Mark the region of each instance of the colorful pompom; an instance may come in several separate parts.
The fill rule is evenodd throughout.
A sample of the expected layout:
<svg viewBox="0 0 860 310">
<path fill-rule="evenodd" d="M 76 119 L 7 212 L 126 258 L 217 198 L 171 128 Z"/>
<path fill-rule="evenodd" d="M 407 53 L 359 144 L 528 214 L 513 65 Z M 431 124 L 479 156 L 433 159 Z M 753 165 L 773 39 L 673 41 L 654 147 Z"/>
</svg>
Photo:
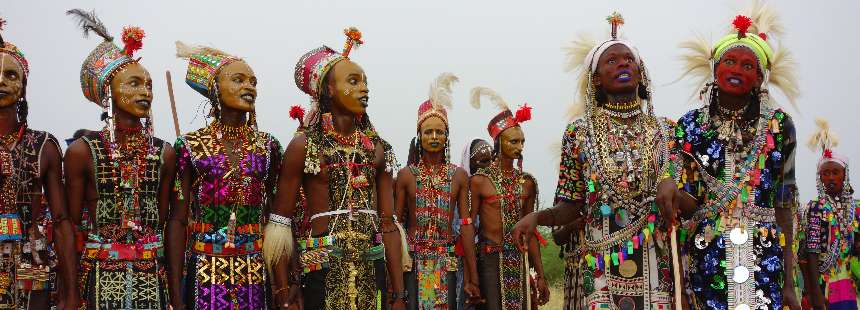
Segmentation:
<svg viewBox="0 0 860 310">
<path fill-rule="evenodd" d="M 531 112 L 532 108 L 526 103 L 524 105 L 519 108 L 516 112 L 515 116 L 515 120 L 518 124 L 523 122 L 528 121 L 531 119 Z"/>
<path fill-rule="evenodd" d="M 745 37 L 748 29 L 752 24 L 752 20 L 748 17 L 743 15 L 737 15 L 732 24 L 738 32 L 738 37 L 741 38 Z"/>
<path fill-rule="evenodd" d="M 305 111 L 302 107 L 298 105 L 293 105 L 295 106 L 292 106 L 289 112 L 289 115 L 291 119 L 297 120 L 301 121 L 304 117 L 305 113 Z"/>
<path fill-rule="evenodd" d="M 142 41 L 145 36 L 145 32 L 142 28 L 134 26 L 125 26 L 122 32 L 121 37 L 124 44 L 124 48 L 123 52 L 129 57 L 133 57 L 133 54 L 138 50 L 142 48 Z"/>
<path fill-rule="evenodd" d="M 833 158 L 833 155 L 831 150 L 829 149 L 825 149 L 823 154 L 824 158 Z"/>
<path fill-rule="evenodd" d="M 345 43 L 343 52 L 341 56 L 348 57 L 353 47 L 357 47 L 364 43 L 362 39 L 362 32 L 355 27 L 349 27 L 351 28 L 344 29 L 344 33 L 347 37 L 347 41 Z"/>
<path fill-rule="evenodd" d="M 767 41 L 768 38 L 766 33 L 762 32 L 758 33 L 758 35 L 762 40 Z"/>
</svg>

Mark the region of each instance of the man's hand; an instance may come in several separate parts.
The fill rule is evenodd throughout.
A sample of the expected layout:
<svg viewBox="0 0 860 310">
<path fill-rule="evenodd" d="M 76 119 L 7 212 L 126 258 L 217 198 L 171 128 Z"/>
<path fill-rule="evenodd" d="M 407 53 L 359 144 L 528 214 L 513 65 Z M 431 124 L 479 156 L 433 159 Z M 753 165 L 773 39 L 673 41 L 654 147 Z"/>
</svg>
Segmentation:
<svg viewBox="0 0 860 310">
<path fill-rule="evenodd" d="M 527 252 L 529 242 L 536 228 L 537 224 L 538 216 L 537 212 L 532 212 L 527 215 L 517 222 L 512 232 L 512 237 L 520 251 L 524 253 Z"/>
<path fill-rule="evenodd" d="M 668 178 L 661 181 L 658 186 L 655 201 L 660 208 L 661 215 L 666 225 L 667 232 L 670 232 L 677 223 L 679 204 L 678 200 L 680 193 L 674 180 Z"/>
<path fill-rule="evenodd" d="M 464 291 L 466 298 L 465 303 L 471 305 L 482 304 L 486 301 L 481 298 L 481 293 L 479 288 L 477 284 L 473 283 L 465 283 L 464 286 Z"/>
<path fill-rule="evenodd" d="M 546 304 L 549 300 L 550 296 L 550 292 L 548 286 L 544 277 L 540 276 L 536 278 L 536 284 L 535 288 L 537 292 L 537 300 L 538 305 L 542 306 Z"/>
</svg>

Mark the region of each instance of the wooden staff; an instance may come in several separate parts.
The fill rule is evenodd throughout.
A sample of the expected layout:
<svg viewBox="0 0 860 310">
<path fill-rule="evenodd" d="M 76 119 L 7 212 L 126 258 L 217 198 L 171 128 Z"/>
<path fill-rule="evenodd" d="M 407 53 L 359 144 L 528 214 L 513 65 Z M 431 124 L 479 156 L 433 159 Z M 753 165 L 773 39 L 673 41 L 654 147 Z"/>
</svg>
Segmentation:
<svg viewBox="0 0 860 310">
<path fill-rule="evenodd" d="M 678 310 L 683 309 L 682 304 L 681 268 L 679 257 L 680 254 L 678 250 L 677 231 L 678 227 L 674 225 L 670 234 L 671 242 L 672 259 L 674 278 L 674 302 L 675 306 L 674 309 Z"/>
<path fill-rule="evenodd" d="M 180 137 L 180 132 L 175 100 L 172 83 L 171 75 L 169 69 L 166 72 L 166 79 L 168 88 L 168 92 L 171 105 L 171 109 L 173 118 L 173 121 L 176 137 Z"/>
</svg>

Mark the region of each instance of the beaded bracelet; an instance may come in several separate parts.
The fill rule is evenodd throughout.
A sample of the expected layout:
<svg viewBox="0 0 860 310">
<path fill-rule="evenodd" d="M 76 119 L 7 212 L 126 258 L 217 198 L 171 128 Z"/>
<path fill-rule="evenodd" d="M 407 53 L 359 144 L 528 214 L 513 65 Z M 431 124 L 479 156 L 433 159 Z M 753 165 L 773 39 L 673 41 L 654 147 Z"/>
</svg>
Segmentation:
<svg viewBox="0 0 860 310">
<path fill-rule="evenodd" d="M 466 226 L 464 225 L 469 225 L 473 224 L 473 219 L 471 218 L 463 218 L 459 220 L 461 225 Z"/>
<path fill-rule="evenodd" d="M 281 225 L 286 226 L 291 226 L 291 219 L 274 213 L 270 213 L 269 217 L 269 221 L 272 223 Z"/>
</svg>

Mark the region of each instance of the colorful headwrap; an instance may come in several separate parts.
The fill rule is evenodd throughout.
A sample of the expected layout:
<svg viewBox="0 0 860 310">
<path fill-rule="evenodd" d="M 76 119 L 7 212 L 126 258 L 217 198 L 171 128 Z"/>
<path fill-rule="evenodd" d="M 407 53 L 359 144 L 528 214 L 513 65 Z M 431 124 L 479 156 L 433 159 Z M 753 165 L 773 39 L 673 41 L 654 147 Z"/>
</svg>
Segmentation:
<svg viewBox="0 0 860 310">
<path fill-rule="evenodd" d="M 133 53 L 142 48 L 142 40 L 146 34 L 140 27 L 124 27 L 121 37 L 124 44 L 123 50 L 119 48 L 113 43 L 113 39 L 104 25 L 93 12 L 86 12 L 79 9 L 74 9 L 65 12 L 76 20 L 83 31 L 86 38 L 91 30 L 104 39 L 87 57 L 82 65 L 80 73 L 81 86 L 83 93 L 86 98 L 102 107 L 108 106 L 107 93 L 111 79 L 117 70 L 132 62 L 138 62 L 133 57 Z"/>
<path fill-rule="evenodd" d="M 770 66 L 770 62 L 773 57 L 773 51 L 767 41 L 767 36 L 764 32 L 756 34 L 747 32 L 752 25 L 752 21 L 749 17 L 742 15 L 738 15 L 732 23 L 733 27 L 737 30 L 737 34 L 730 34 L 725 36 L 714 45 L 713 60 L 718 61 L 728 50 L 738 47 L 745 47 L 751 50 L 756 56 L 759 62 L 759 67 L 763 74 Z"/>
<path fill-rule="evenodd" d="M 434 116 L 440 118 L 444 123 L 447 128 L 448 126 L 448 121 L 446 108 L 452 108 L 451 87 L 453 83 L 459 81 L 457 77 L 451 73 L 442 73 L 434 82 L 431 86 L 430 91 L 430 97 L 431 98 L 419 105 L 417 117 L 417 127 L 419 130 L 423 122 L 429 118 Z"/>
<path fill-rule="evenodd" d="M 308 52 L 301 57 L 296 65 L 294 78 L 299 89 L 311 96 L 314 101 L 319 100 L 320 92 L 323 86 L 322 83 L 326 75 L 332 67 L 340 61 L 345 59 L 349 59 L 349 54 L 354 46 L 358 46 L 364 42 L 361 40 L 362 34 L 356 27 L 351 27 L 344 30 L 344 34 L 348 37 L 342 54 L 337 52 L 327 46 L 322 46 Z"/>
<path fill-rule="evenodd" d="M 818 163 L 818 169 L 820 169 L 823 164 L 829 162 L 833 162 L 838 164 L 844 168 L 848 168 L 848 158 L 837 154 L 833 150 L 838 144 L 838 139 L 834 134 L 830 132 L 829 124 L 824 118 L 816 118 L 817 130 L 811 137 L 807 144 L 810 149 L 821 152 L 821 157 Z"/>
<path fill-rule="evenodd" d="M 186 83 L 193 89 L 207 98 L 212 98 L 215 94 L 215 80 L 222 67 L 235 61 L 241 61 L 242 59 L 214 48 L 202 46 L 190 46 L 180 41 L 175 41 L 177 53 L 177 57 L 189 60 L 186 76 Z"/>
<path fill-rule="evenodd" d="M 715 74 L 715 66 L 726 52 L 734 48 L 746 48 L 753 52 L 759 62 L 759 69 L 764 79 L 761 89 L 766 90 L 772 85 L 781 90 L 793 106 L 796 106 L 796 98 L 800 96 L 795 74 L 795 62 L 789 50 L 781 47 L 777 48 L 775 39 L 782 34 L 783 28 L 775 11 L 761 1 L 754 1 L 752 7 L 745 14 L 736 16 L 733 21 L 731 33 L 723 37 L 713 44 L 700 37 L 682 42 L 680 46 L 686 50 L 685 54 L 681 56 L 685 70 L 679 80 L 689 75 L 697 77 L 699 86 L 696 93 L 704 94 L 710 90 Z M 762 101 L 766 104 L 770 103 L 769 96 Z M 767 96 L 767 92 L 762 92 L 762 96 Z"/>
<path fill-rule="evenodd" d="M 637 48 L 629 41 L 619 39 L 619 29 L 625 22 L 623 16 L 617 12 L 614 12 L 605 19 L 611 26 L 610 38 L 598 43 L 586 35 L 581 35 L 565 48 L 568 57 L 567 68 L 568 72 L 575 72 L 578 76 L 578 94 L 577 103 L 572 105 L 568 113 L 570 118 L 580 117 L 584 112 L 589 113 L 592 108 L 597 106 L 599 102 L 593 102 L 598 91 L 593 82 L 599 59 L 609 48 L 615 45 L 622 45 L 628 48 L 634 56 L 634 60 L 638 64 L 641 77 L 640 83 L 645 86 L 649 99 L 651 94 L 650 76 Z M 646 103 L 647 112 L 653 116 L 653 107 L 650 100 L 645 100 L 641 100 Z"/>
<path fill-rule="evenodd" d="M 22 51 L 16 46 L 10 42 L 5 41 L 0 34 L 0 54 L 4 55 L 8 55 L 12 57 L 22 68 L 24 72 L 23 80 L 26 80 L 29 74 L 29 66 L 27 61 Z M 2 31 L 6 23 L 5 19 L 0 18 L 0 31 Z"/>
<path fill-rule="evenodd" d="M 504 131 L 510 128 L 519 126 L 522 123 L 531 119 L 531 107 L 526 103 L 519 108 L 515 114 L 511 112 L 506 102 L 493 90 L 485 87 L 474 87 L 471 92 L 471 104 L 476 109 L 480 108 L 480 100 L 482 96 L 487 96 L 495 104 L 497 108 L 501 110 L 497 115 L 492 118 L 487 127 L 488 132 L 493 140 L 497 140 L 498 136 Z"/>
</svg>

